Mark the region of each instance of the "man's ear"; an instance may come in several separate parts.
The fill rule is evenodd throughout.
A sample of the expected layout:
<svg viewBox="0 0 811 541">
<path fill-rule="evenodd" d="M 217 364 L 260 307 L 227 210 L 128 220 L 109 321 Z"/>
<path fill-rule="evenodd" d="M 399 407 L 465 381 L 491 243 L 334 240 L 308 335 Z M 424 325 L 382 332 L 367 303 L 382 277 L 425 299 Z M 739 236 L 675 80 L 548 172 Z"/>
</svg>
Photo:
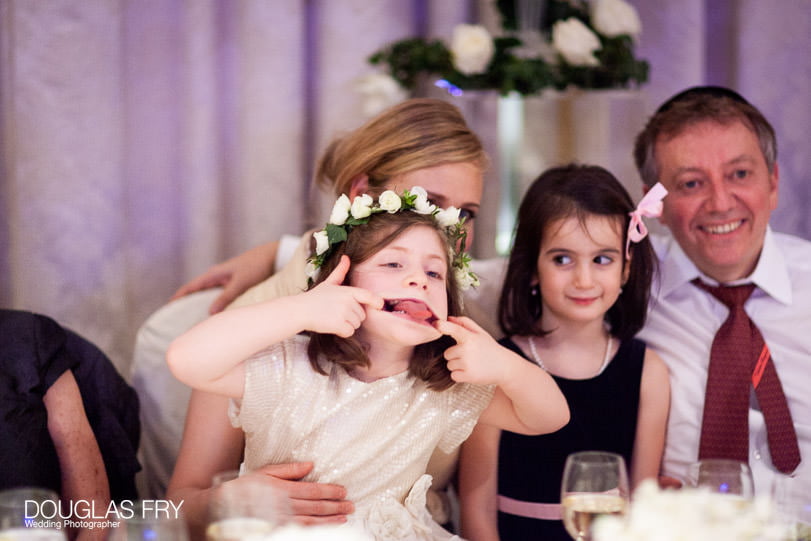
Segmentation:
<svg viewBox="0 0 811 541">
<path fill-rule="evenodd" d="M 775 163 L 773 172 L 770 175 L 770 182 L 771 188 L 769 197 L 771 210 L 773 211 L 777 208 L 778 202 L 779 173 L 779 167 L 777 163 Z"/>
<path fill-rule="evenodd" d="M 369 179 L 367 174 L 361 174 L 354 178 L 351 182 L 348 195 L 350 200 L 353 200 L 354 198 L 367 192 L 369 187 Z"/>
</svg>

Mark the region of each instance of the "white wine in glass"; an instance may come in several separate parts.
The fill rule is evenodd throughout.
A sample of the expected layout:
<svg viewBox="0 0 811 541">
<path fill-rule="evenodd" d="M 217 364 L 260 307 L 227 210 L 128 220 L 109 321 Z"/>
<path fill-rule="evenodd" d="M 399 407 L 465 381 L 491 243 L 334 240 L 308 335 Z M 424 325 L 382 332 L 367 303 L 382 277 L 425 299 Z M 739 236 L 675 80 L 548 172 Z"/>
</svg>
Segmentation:
<svg viewBox="0 0 811 541">
<path fill-rule="evenodd" d="M 238 541 L 248 539 L 260 539 L 268 536 L 278 527 L 286 523 L 292 514 L 287 495 L 267 482 L 250 476 L 240 477 L 237 471 L 221 473 L 215 476 L 212 483 L 214 490 L 211 500 L 210 519 L 206 532 L 207 541 Z"/>
<path fill-rule="evenodd" d="M 565 465 L 561 489 L 561 503 L 564 526 L 569 534 L 577 541 L 590 541 L 593 523 L 600 515 L 620 515 L 625 513 L 629 497 L 629 482 L 624 459 L 619 455 L 613 453 L 598 451 L 584 451 L 569 455 Z"/>
</svg>

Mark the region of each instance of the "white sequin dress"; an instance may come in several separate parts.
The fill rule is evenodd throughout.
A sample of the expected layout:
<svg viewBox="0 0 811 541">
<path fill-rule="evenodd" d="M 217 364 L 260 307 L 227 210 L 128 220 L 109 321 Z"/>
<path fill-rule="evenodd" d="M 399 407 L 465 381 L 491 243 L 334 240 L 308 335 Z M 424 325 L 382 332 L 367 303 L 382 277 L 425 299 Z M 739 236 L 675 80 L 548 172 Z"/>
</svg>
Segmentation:
<svg viewBox="0 0 811 541">
<path fill-rule="evenodd" d="M 433 522 L 425 506 L 425 497 L 431 478 L 423 473 L 435 447 L 449 453 L 468 437 L 480 414 L 492 398 L 493 388 L 458 383 L 442 392 L 430 390 L 424 383 L 405 372 L 369 383 L 354 379 L 341 367 L 332 365 L 328 376 L 316 373 L 310 365 L 307 355 L 308 337 L 297 336 L 259 353 L 247 362 L 244 396 L 241 403 L 235 402 L 231 414 L 232 424 L 245 430 L 245 467 L 252 470 L 267 464 L 312 461 L 316 466 L 304 480 L 340 484 L 346 487 L 349 499 L 355 503 L 355 512 L 349 518 L 350 525 L 360 525 L 378 540 L 412 540 L 457 539 Z"/>
</svg>

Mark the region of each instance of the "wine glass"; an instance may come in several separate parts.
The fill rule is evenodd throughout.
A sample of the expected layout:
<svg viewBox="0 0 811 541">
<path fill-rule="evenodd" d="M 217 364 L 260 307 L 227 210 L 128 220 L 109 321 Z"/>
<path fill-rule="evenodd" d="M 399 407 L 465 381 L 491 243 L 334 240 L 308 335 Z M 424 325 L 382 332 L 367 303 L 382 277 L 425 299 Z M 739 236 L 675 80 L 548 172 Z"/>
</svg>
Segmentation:
<svg viewBox="0 0 811 541">
<path fill-rule="evenodd" d="M 740 461 L 729 459 L 703 459 L 688 466 L 688 484 L 694 487 L 706 487 L 712 492 L 736 498 L 742 501 L 751 500 L 754 494 L 752 473 L 748 465 Z"/>
<path fill-rule="evenodd" d="M 240 476 L 238 471 L 227 471 L 215 475 L 212 482 L 213 493 L 210 501 L 209 512 L 210 518 L 206 533 L 207 541 L 232 541 L 254 537 L 260 537 L 268 535 L 278 527 L 286 523 L 292 514 L 288 497 L 284 492 L 273 486 L 266 480 L 249 475 Z"/>
<path fill-rule="evenodd" d="M 137 501 L 133 503 L 131 516 L 120 521 L 110 532 L 107 541 L 151 541 L 155 540 L 168 541 L 188 541 L 189 537 L 186 522 L 175 508 L 158 508 L 154 504 L 157 500 Z"/>
<path fill-rule="evenodd" d="M 568 456 L 565 464 L 561 488 L 561 501 L 564 525 L 568 533 L 577 541 L 589 541 L 594 520 L 600 515 L 624 515 L 629 499 L 629 482 L 625 462 L 622 456 L 614 453 L 599 451 L 576 452 Z"/>
<path fill-rule="evenodd" d="M 0 491 L 0 540 L 11 540 L 64 541 L 66 537 L 64 532 L 61 528 L 61 520 L 59 516 L 59 497 L 56 492 L 46 489 L 34 487 L 23 487 Z"/>
<path fill-rule="evenodd" d="M 811 541 L 811 494 L 804 479 L 782 475 L 777 475 L 773 481 L 771 495 L 777 511 L 778 523 L 784 527 L 787 541 Z"/>
</svg>

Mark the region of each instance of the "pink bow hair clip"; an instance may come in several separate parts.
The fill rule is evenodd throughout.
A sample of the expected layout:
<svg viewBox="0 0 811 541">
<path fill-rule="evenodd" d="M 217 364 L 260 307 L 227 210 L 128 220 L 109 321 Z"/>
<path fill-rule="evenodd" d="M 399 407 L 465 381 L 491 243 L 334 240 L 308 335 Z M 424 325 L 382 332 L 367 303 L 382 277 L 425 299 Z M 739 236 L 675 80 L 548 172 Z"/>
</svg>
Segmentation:
<svg viewBox="0 0 811 541">
<path fill-rule="evenodd" d="M 638 243 L 643 240 L 648 234 L 648 230 L 641 217 L 660 217 L 663 207 L 662 200 L 668 193 L 666 189 L 661 183 L 657 183 L 651 188 L 639 202 L 636 209 L 628 214 L 631 216 L 626 245 L 626 258 L 630 258 L 630 242 Z"/>
</svg>

